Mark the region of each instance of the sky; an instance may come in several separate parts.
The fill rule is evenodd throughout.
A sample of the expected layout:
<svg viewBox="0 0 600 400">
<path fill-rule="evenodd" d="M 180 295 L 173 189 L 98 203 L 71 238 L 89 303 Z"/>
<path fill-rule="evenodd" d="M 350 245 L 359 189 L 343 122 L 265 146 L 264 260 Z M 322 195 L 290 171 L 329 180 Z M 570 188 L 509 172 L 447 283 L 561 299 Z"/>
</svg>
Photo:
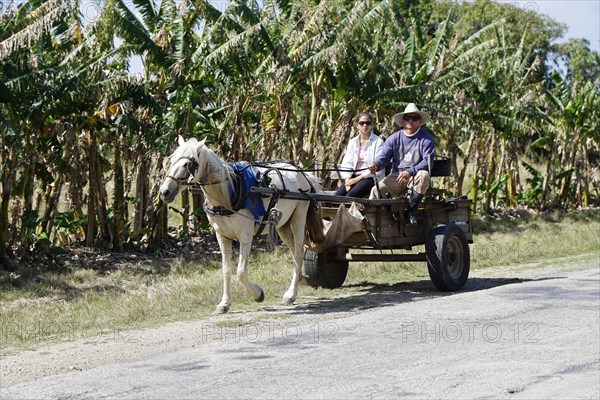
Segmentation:
<svg viewBox="0 0 600 400">
<path fill-rule="evenodd" d="M 547 15 L 555 21 L 567 24 L 568 31 L 565 34 L 563 40 L 558 41 L 559 43 L 569 38 L 586 38 L 590 43 L 590 48 L 600 53 L 600 0 L 543 0 L 523 1 L 497 0 L 496 2 L 509 4 L 524 9 Z"/>
</svg>

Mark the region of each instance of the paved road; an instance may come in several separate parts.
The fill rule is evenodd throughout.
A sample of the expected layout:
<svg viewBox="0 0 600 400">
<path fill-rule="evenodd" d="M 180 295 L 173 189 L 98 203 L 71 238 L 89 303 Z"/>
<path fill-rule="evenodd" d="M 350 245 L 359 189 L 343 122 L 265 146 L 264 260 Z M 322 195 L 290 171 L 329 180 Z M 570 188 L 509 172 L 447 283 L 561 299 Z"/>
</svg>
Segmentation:
<svg viewBox="0 0 600 400">
<path fill-rule="evenodd" d="M 600 270 L 595 266 L 584 270 L 566 271 L 547 278 L 525 280 L 446 296 L 421 298 L 374 308 L 356 309 L 343 313 L 329 313 L 324 309 L 307 310 L 283 319 L 258 320 L 254 325 L 236 326 L 201 324 L 196 326 L 196 344 L 173 352 L 155 354 L 138 360 L 113 363 L 84 371 L 74 371 L 45 377 L 0 389 L 0 398 L 100 399 L 105 398 L 126 399 L 245 398 L 456 398 L 600 398 Z"/>
</svg>

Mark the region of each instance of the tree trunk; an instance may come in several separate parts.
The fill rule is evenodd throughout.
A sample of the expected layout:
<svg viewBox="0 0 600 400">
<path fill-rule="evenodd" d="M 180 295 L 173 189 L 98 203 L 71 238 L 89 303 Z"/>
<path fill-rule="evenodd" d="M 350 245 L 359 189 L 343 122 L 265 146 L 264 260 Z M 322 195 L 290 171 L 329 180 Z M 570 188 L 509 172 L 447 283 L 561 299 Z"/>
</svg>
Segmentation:
<svg viewBox="0 0 600 400">
<path fill-rule="evenodd" d="M 517 207 L 516 195 L 518 178 L 518 162 L 516 159 L 517 150 L 516 150 L 511 142 L 506 142 L 505 145 L 506 152 L 505 153 L 505 166 L 508 179 L 506 187 L 507 191 L 507 197 L 509 201 L 509 207 L 513 208 Z"/>
<path fill-rule="evenodd" d="M 556 143 L 553 139 L 550 143 L 548 161 L 546 168 L 546 173 L 544 177 L 540 199 L 538 206 L 539 210 L 546 210 L 548 203 L 548 197 L 550 189 L 550 182 L 554 180 L 554 165 L 556 157 Z"/>
<path fill-rule="evenodd" d="M 142 152 L 138 151 L 139 159 L 139 165 L 136 182 L 136 193 L 135 198 L 136 198 L 134 214 L 133 229 L 132 236 L 137 239 L 141 238 L 144 227 L 144 221 L 146 210 L 148 207 L 148 162 Z"/>
<path fill-rule="evenodd" d="M 88 179 L 89 189 L 87 205 L 87 224 L 85 240 L 85 245 L 90 248 L 93 244 L 95 239 L 97 227 L 96 222 L 96 183 L 95 185 L 96 177 L 96 169 L 95 165 L 97 161 L 96 146 L 95 136 L 92 131 L 88 131 L 88 158 L 89 162 Z"/>
<path fill-rule="evenodd" d="M 203 193 L 192 193 L 192 212 L 194 216 L 194 229 L 195 233 L 198 233 L 201 226 L 205 225 L 208 221 L 203 211 Z"/>
<path fill-rule="evenodd" d="M 324 165 L 332 166 L 341 162 L 347 143 L 352 133 L 352 117 L 354 112 L 350 109 L 351 105 L 348 105 L 341 113 L 330 129 L 330 132 L 328 136 L 329 141 L 327 145 L 323 160 Z M 327 189 L 332 183 L 329 173 L 322 177 L 324 183 L 323 187 Z"/>
<path fill-rule="evenodd" d="M 485 140 L 484 138 L 480 138 L 477 144 L 476 149 L 475 166 L 473 184 L 473 195 L 472 199 L 473 203 L 473 211 L 476 211 L 477 209 L 480 181 L 480 172 L 485 174 L 485 171 L 482 171 L 482 165 L 484 157 L 484 150 Z"/>
<path fill-rule="evenodd" d="M 592 171 L 590 162 L 588 149 L 592 146 L 583 146 L 583 166 L 584 164 L 583 173 L 583 179 L 581 187 L 582 198 L 581 205 L 583 207 L 589 207 L 589 196 L 590 198 L 589 187 L 590 181 L 592 178 L 593 171 Z"/>
<path fill-rule="evenodd" d="M 575 129 L 574 134 L 571 143 L 571 148 L 569 152 L 564 154 L 568 154 L 567 158 L 565 163 L 560 164 L 568 171 L 572 171 L 567 173 L 567 175 L 563 179 L 560 192 L 560 198 L 562 203 L 565 207 L 568 206 L 569 198 L 569 188 L 571 183 L 572 173 L 575 164 L 575 160 L 580 139 L 581 136 L 579 131 Z"/>
<path fill-rule="evenodd" d="M 3 139 L 0 143 L 3 145 L 0 150 L 2 157 L 0 160 L 0 174 L 2 191 L 0 201 L 0 264 L 8 254 L 8 245 L 10 240 L 9 235 L 9 207 L 11 199 L 11 193 L 14 182 L 15 174 L 17 170 L 17 158 L 16 153 L 6 149 Z"/>
<path fill-rule="evenodd" d="M 182 231 L 185 236 L 189 233 L 189 227 L 188 223 L 189 219 L 190 209 L 189 190 L 185 189 L 181 191 L 181 201 L 180 203 L 181 207 L 182 227 Z"/>
<path fill-rule="evenodd" d="M 114 251 L 120 251 L 121 249 L 122 240 L 125 234 L 124 205 L 125 201 L 124 184 L 124 174 L 121 159 L 121 148 L 119 139 L 120 135 L 117 132 L 117 137 L 115 141 L 114 160 L 114 182 L 113 205 L 113 222 L 114 226 L 113 230 L 112 245 Z"/>
<path fill-rule="evenodd" d="M 495 160 L 496 152 L 496 137 L 495 132 L 492 132 L 491 137 L 491 143 L 489 147 L 489 154 L 487 164 L 487 169 L 485 179 L 485 184 L 486 190 L 484 203 L 483 208 L 484 212 L 489 213 L 491 208 L 492 199 L 494 195 L 491 191 L 491 187 L 493 182 L 495 178 L 495 166 L 496 158 Z"/>
<path fill-rule="evenodd" d="M 98 208 L 97 207 L 98 215 L 98 221 L 100 222 L 101 236 L 105 243 L 111 243 L 114 233 L 108 219 L 108 213 L 107 209 L 108 199 L 100 157 L 100 155 L 96 150 L 96 160 L 94 165 L 96 169 L 96 174 L 95 172 L 96 181 L 91 183 L 96 185 L 96 192 Z"/>
<path fill-rule="evenodd" d="M 320 128 L 320 113 L 319 108 L 320 98 L 319 94 L 324 74 L 315 72 L 310 74 L 311 92 L 311 110 L 309 119 L 307 140 L 303 140 L 303 159 L 300 161 L 305 165 L 309 164 L 314 158 L 314 153 L 317 148 L 318 150 L 318 140 Z"/>
<path fill-rule="evenodd" d="M 469 160 L 471 156 L 473 145 L 475 138 L 475 131 L 472 131 L 469 138 L 467 147 L 464 153 L 463 164 L 457 176 L 454 187 L 455 187 L 455 195 L 458 197 L 462 196 L 463 191 L 463 187 Z"/>
<path fill-rule="evenodd" d="M 42 227 L 41 225 L 42 232 L 45 232 L 49 239 L 52 234 L 53 228 L 54 226 L 53 219 L 57 214 L 58 210 L 57 210 L 60 197 L 62 191 L 64 175 L 59 172 L 51 188 L 50 189 L 49 194 L 46 200 L 46 206 L 42 220 Z"/>
<path fill-rule="evenodd" d="M 24 169 L 21 178 L 23 182 L 23 194 L 22 215 L 19 239 L 20 243 L 25 243 L 27 237 L 31 232 L 27 231 L 31 228 L 28 227 L 25 219 L 29 217 L 33 210 L 33 197 L 34 187 L 33 189 L 35 170 L 35 151 L 32 144 L 30 143 L 31 139 L 30 135 L 27 135 L 24 139 L 25 147 L 23 150 L 25 154 L 25 159 L 29 160 L 23 165 Z"/>
<path fill-rule="evenodd" d="M 147 251 L 154 251 L 157 247 L 159 243 L 163 241 L 167 234 L 168 226 L 168 206 L 160 199 L 159 192 L 159 174 L 160 168 L 156 168 L 156 171 L 152 175 L 151 179 L 154 183 L 150 192 L 150 199 L 158 199 L 155 201 L 149 201 L 146 213 L 146 219 L 148 224 L 147 228 L 150 233 L 147 238 Z M 157 159 L 157 165 L 162 165 L 162 158 Z"/>
</svg>

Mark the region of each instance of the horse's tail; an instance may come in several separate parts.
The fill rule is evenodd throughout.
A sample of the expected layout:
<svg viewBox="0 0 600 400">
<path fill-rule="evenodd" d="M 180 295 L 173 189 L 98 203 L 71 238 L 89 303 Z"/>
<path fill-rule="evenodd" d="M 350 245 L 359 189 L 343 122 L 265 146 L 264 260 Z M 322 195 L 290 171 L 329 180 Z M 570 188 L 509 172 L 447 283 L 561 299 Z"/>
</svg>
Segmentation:
<svg viewBox="0 0 600 400">
<path fill-rule="evenodd" d="M 323 221 L 320 203 L 314 200 L 311 200 L 307 214 L 305 232 L 306 238 L 306 242 L 313 246 L 322 243 L 325 239 L 325 227 Z M 314 189 L 316 193 L 323 193 L 323 192 L 317 180 L 310 175 L 304 174 L 306 178 Z"/>
</svg>

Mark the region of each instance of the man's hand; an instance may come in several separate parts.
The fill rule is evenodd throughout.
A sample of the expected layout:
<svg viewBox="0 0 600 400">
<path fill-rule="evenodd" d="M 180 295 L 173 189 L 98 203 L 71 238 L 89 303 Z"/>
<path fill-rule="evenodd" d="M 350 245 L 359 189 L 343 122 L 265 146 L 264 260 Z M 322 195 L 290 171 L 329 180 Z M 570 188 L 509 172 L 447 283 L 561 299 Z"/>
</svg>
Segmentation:
<svg viewBox="0 0 600 400">
<path fill-rule="evenodd" d="M 397 179 L 398 184 L 405 186 L 407 185 L 409 180 L 410 180 L 411 176 L 408 172 L 409 171 L 401 171 L 398 176 Z"/>
<path fill-rule="evenodd" d="M 373 174 L 375 174 L 377 171 L 377 166 L 376 164 L 372 164 L 369 168 L 370 172 Z"/>
</svg>

